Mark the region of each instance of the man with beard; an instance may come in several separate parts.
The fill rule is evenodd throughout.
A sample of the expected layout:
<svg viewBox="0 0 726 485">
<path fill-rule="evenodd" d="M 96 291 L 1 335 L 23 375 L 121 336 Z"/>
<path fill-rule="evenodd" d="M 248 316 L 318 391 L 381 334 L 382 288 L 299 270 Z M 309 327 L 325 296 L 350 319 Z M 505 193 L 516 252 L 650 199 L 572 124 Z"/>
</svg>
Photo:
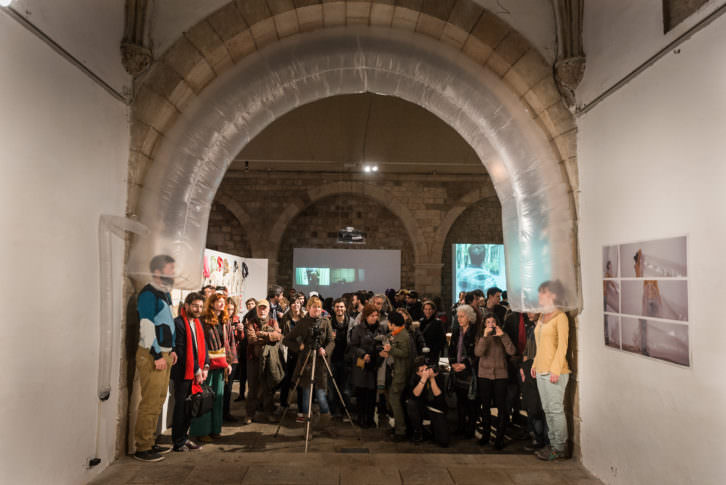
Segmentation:
<svg viewBox="0 0 726 485">
<path fill-rule="evenodd" d="M 343 404 L 347 405 L 349 401 L 346 394 L 347 388 L 347 375 L 345 361 L 345 357 L 348 341 L 348 330 L 351 324 L 351 319 L 346 312 L 345 301 L 341 298 L 334 300 L 333 309 L 334 314 L 331 322 L 335 344 L 331 358 L 331 363 L 333 378 L 344 396 L 346 403 L 341 403 L 337 393 L 332 396 L 331 404 L 333 416 L 338 417 L 342 416 L 342 411 Z"/>
<path fill-rule="evenodd" d="M 173 449 L 176 453 L 188 450 L 197 450 L 202 447 L 187 438 L 191 420 L 185 409 L 185 400 L 187 396 L 201 392 L 201 384 L 206 380 L 209 368 L 209 356 L 206 345 L 202 324 L 199 319 L 202 313 L 204 305 L 204 296 L 199 293 L 190 293 L 185 300 L 184 306 L 179 317 L 174 320 L 176 335 L 176 349 L 180 357 L 172 369 L 171 375 L 173 382 L 175 403 L 173 414 L 172 435 Z"/>
</svg>

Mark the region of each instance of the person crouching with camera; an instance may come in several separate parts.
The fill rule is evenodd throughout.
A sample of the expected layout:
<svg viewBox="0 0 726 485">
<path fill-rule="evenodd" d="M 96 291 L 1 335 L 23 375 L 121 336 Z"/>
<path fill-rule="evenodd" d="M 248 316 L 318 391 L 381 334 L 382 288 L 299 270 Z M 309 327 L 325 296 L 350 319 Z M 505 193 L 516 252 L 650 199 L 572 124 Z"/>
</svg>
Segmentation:
<svg viewBox="0 0 726 485">
<path fill-rule="evenodd" d="M 446 416 L 447 408 L 444 392 L 443 377 L 439 374 L 437 365 L 427 365 L 424 356 L 418 356 L 415 361 L 416 371 L 411 380 L 412 395 L 407 404 L 407 408 L 410 422 L 413 429 L 413 442 L 423 442 L 423 419 L 429 419 L 431 423 L 431 431 L 434 441 L 443 447 L 448 446 L 450 439 Z"/>
<path fill-rule="evenodd" d="M 302 372 L 302 377 L 300 383 L 303 392 L 302 409 L 303 414 L 307 417 L 309 412 L 309 407 L 311 403 L 310 389 L 311 380 L 314 381 L 314 393 L 320 408 L 320 426 L 325 427 L 330 422 L 330 412 L 326 395 L 327 372 L 325 359 L 327 354 L 326 348 L 333 342 L 333 334 L 330 320 L 322 316 L 322 302 L 318 296 L 312 296 L 307 303 L 307 315 L 299 321 L 283 340 L 284 345 L 290 348 L 299 349 L 297 363 L 294 374 L 295 378 Z M 308 359 L 304 369 L 301 369 L 306 360 L 309 349 L 314 349 L 316 358 L 315 367 L 315 377 L 312 376 L 312 360 Z"/>
</svg>

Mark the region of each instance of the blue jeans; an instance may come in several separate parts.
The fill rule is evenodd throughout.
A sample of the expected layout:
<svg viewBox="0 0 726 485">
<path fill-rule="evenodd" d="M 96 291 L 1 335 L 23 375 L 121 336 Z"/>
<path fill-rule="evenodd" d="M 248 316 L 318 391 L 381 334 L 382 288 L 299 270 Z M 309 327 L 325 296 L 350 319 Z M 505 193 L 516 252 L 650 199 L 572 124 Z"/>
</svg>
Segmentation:
<svg viewBox="0 0 726 485">
<path fill-rule="evenodd" d="M 561 374 L 556 384 L 550 383 L 550 373 L 537 373 L 537 385 L 546 419 L 548 430 L 548 436 L 552 449 L 558 452 L 565 452 L 568 435 L 566 418 L 564 412 L 564 394 L 569 378 L 569 374 Z"/>
<path fill-rule="evenodd" d="M 330 412 L 328 404 L 325 390 L 320 388 L 316 386 L 314 389 L 315 397 L 319 405 L 321 414 L 327 414 Z M 308 411 L 308 407 L 310 400 L 310 386 L 309 385 L 305 386 L 302 386 L 303 393 L 302 412 L 303 414 L 307 415 Z"/>
</svg>

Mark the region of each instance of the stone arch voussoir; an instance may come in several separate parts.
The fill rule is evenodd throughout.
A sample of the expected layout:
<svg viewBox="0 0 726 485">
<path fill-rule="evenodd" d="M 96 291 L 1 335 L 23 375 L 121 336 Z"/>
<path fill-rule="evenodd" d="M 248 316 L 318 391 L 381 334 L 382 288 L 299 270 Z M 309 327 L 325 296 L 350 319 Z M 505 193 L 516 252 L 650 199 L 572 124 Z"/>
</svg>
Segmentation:
<svg viewBox="0 0 726 485">
<path fill-rule="evenodd" d="M 502 19 L 470 0 L 457 0 L 453 2 L 409 2 L 405 5 L 391 5 L 391 1 L 377 0 L 366 2 L 349 0 L 319 3 L 309 2 L 274 2 L 262 0 L 232 1 L 191 27 L 166 51 L 138 81 L 138 88 L 132 108 L 131 152 L 143 154 L 140 164 L 151 164 L 160 141 L 192 100 L 220 75 L 252 53 L 291 35 L 327 28 L 361 24 L 417 32 L 454 47 L 479 64 L 494 72 L 517 94 L 546 134 L 559 158 L 573 194 L 578 188 L 576 153 L 576 129 L 573 115 L 566 107 L 555 84 L 551 67 L 531 43 Z M 135 205 L 136 200 L 129 200 L 129 213 Z M 130 190 L 130 197 L 138 197 L 138 190 Z"/>
</svg>

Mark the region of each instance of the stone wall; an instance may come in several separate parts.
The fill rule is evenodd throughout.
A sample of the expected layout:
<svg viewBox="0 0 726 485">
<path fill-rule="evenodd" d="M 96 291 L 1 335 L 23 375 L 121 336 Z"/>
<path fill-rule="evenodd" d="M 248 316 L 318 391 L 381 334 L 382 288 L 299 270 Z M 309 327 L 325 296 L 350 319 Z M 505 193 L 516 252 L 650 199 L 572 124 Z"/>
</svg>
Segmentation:
<svg viewBox="0 0 726 485">
<path fill-rule="evenodd" d="M 379 203 L 361 196 L 335 195 L 321 200 L 310 206 L 297 216 L 284 233 L 279 253 L 279 262 L 277 282 L 286 288 L 292 286 L 293 249 L 297 247 L 345 249 L 397 249 L 401 251 L 401 278 L 400 287 L 414 287 L 414 251 L 409 237 L 400 219 Z M 362 245 L 337 244 L 337 233 L 340 228 L 350 225 L 366 233 L 366 243 Z"/>
<path fill-rule="evenodd" d="M 456 234 L 471 241 L 501 236 L 500 207 L 490 180 L 482 167 L 482 175 L 441 175 L 437 176 L 418 174 L 326 174 L 303 172 L 228 172 L 219 189 L 210 221 L 208 241 L 224 251 L 269 260 L 270 282 L 289 284 L 293 247 L 323 247 L 333 241 L 331 234 L 344 225 L 340 213 L 353 213 L 352 225 L 367 229 L 369 239 L 368 248 L 402 249 L 402 284 L 432 296 L 442 295 L 442 272 L 451 272 L 443 264 L 445 241 L 450 229 L 466 209 L 484 199 L 489 201 L 471 215 L 465 215 L 463 220 L 480 219 L 492 223 L 463 224 Z M 375 219 L 385 220 L 387 234 L 378 234 L 375 229 Z M 293 234 L 292 226 L 310 226 L 310 231 Z M 236 226 L 226 222 L 231 215 L 243 223 Z M 236 242 L 227 235 L 240 233 L 245 236 Z M 466 228 L 470 228 L 471 234 L 460 235 Z M 250 249 L 243 253 L 245 241 Z M 215 206 L 226 206 L 225 212 Z"/>
<path fill-rule="evenodd" d="M 452 244 L 460 243 L 481 244 L 503 244 L 501 212 L 499 201 L 495 196 L 480 201 L 467 208 L 455 221 L 446 238 L 442 253 L 443 270 L 442 275 L 442 301 L 447 309 L 453 304 L 452 297 Z M 486 287 L 481 289 L 486 292 Z"/>
<path fill-rule="evenodd" d="M 245 230 L 238 219 L 222 204 L 215 202 L 212 206 L 209 219 L 206 248 L 228 253 L 240 256 L 247 257 L 251 255 L 250 247 Z"/>
</svg>

